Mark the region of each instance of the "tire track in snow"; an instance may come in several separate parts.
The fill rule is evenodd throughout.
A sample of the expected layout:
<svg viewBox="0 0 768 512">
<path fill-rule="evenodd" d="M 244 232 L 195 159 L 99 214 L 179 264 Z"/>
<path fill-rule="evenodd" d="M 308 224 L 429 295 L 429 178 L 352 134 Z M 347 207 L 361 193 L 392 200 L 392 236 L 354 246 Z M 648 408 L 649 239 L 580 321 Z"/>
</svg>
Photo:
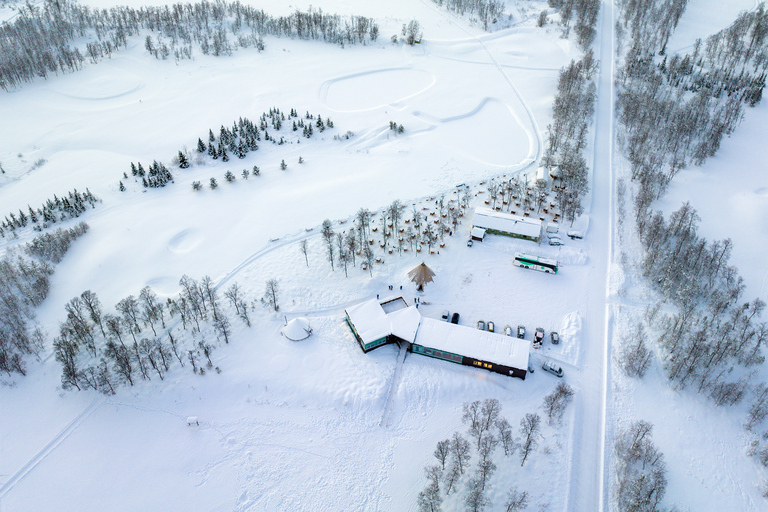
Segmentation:
<svg viewBox="0 0 768 512">
<path fill-rule="evenodd" d="M 62 443 L 92 412 L 104 403 L 104 398 L 97 398 L 68 424 L 32 458 L 6 481 L 0 488 L 0 500 L 20 481 L 28 474 Z"/>
</svg>

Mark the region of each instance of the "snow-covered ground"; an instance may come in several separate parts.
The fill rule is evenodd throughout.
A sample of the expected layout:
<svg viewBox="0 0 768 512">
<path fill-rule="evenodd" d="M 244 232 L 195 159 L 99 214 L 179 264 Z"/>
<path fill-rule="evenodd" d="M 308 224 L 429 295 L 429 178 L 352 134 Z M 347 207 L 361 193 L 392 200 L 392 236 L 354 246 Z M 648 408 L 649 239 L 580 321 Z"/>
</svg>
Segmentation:
<svg viewBox="0 0 768 512">
<path fill-rule="evenodd" d="M 746 458 L 741 419 L 698 398 L 669 391 L 659 368 L 639 384 L 612 370 L 611 341 L 625 321 L 620 270 L 612 266 L 612 181 L 611 10 L 603 9 L 596 51 L 601 60 L 588 237 L 557 248 L 493 236 L 468 248 L 468 218 L 436 254 L 385 254 L 371 276 L 358 268 L 330 271 L 318 227 L 328 217 L 343 232 L 361 207 L 379 211 L 396 198 L 425 214 L 442 193 L 451 200 L 457 183 L 468 183 L 482 205 L 485 179 L 534 170 L 550 115 L 558 69 L 580 53 L 555 27 L 536 28 L 534 19 L 546 2 L 526 2 L 514 7 L 518 25 L 488 34 L 428 2 L 324 2 L 249 2 L 277 15 L 314 5 L 328 12 L 374 16 L 382 27 L 378 44 L 340 48 L 319 43 L 267 37 L 264 53 L 249 48 L 219 59 L 196 54 L 193 61 L 159 61 L 146 54 L 140 37 L 110 59 L 0 96 L 0 148 L 0 208 L 7 212 L 38 205 L 53 195 L 88 188 L 104 202 L 83 217 L 92 229 L 74 244 L 53 275 L 51 293 L 37 313 L 51 339 L 65 316 L 63 304 L 86 289 L 95 291 L 109 312 L 117 301 L 149 284 L 163 299 L 179 292 L 179 277 L 210 275 L 221 288 L 237 281 L 251 301 L 260 299 L 267 279 L 277 279 L 281 289 L 279 315 L 257 307 L 250 330 L 234 317 L 232 342 L 218 347 L 211 357 L 222 372 L 199 376 L 176 365 L 163 381 L 143 381 L 112 396 L 62 391 L 49 343 L 40 363 L 29 361 L 29 375 L 0 388 L 0 505 L 3 510 L 414 510 L 436 442 L 462 430 L 461 407 L 467 401 L 497 398 L 515 431 L 524 414 L 537 411 L 559 380 L 539 370 L 524 381 L 409 354 L 402 367 L 387 425 L 381 426 L 398 352 L 390 345 L 364 355 L 343 322 L 344 306 L 376 296 L 403 295 L 409 304 L 417 295 L 406 273 L 423 260 L 438 274 L 421 297 L 421 314 L 438 318 L 444 309 L 460 312 L 462 325 L 491 319 L 499 330 L 506 324 L 561 331 L 562 341 L 531 354 L 537 363 L 548 357 L 560 362 L 577 396 L 560 427 L 545 426 L 541 447 L 521 469 L 518 457 L 494 456 L 498 469 L 488 487 L 493 510 L 500 510 L 511 485 L 532 494 L 530 510 L 607 510 L 612 436 L 615 426 L 639 417 L 655 423 L 654 438 L 668 460 L 670 488 L 666 502 L 690 509 L 762 510 L 753 461 Z M 766 184 L 753 171 L 765 132 L 765 105 L 760 105 L 704 168 L 682 172 L 661 207 L 674 210 L 681 200 L 692 199 L 708 236 L 734 238 L 734 258 L 752 295 L 766 296 L 767 268 L 754 250 L 756 238 L 765 241 Z M 132 162 L 170 161 L 177 151 L 242 116 L 255 120 L 271 107 L 330 116 L 336 127 L 299 144 L 276 146 L 266 143 L 242 160 L 202 161 L 185 170 L 174 169 L 175 185 L 146 192 L 130 178 L 121 193 L 117 184 Z M 712 0 L 691 1 L 673 49 L 727 25 L 729 14 L 705 21 Z M 510 259 L 518 250 L 558 259 L 562 269 L 556 277 L 512 267 Z M 310 317 L 314 333 L 296 344 L 279 335 L 285 318 Z M 387 42 L 411 18 L 424 26 L 423 43 L 412 48 Z M 190 184 L 216 177 L 221 186 L 194 192 Z M 242 180 L 239 172 L 256 164 L 263 175 Z M 704 199 L 711 189 L 728 198 L 729 205 Z M 32 238 L 32 231 L 15 241 L 0 240 L 3 249 Z M 456 495 L 445 502 L 445 510 L 463 509 Z M 309 266 L 298 248 L 305 238 L 309 244 Z M 403 135 L 389 131 L 389 121 L 405 125 Z M 348 130 L 356 135 L 346 142 L 332 139 Z M 223 181 L 227 169 L 239 178 L 232 184 Z M 187 416 L 198 416 L 200 426 L 187 427 Z M 100 0 L 88 5 L 106 8 L 116 3 Z"/>
</svg>

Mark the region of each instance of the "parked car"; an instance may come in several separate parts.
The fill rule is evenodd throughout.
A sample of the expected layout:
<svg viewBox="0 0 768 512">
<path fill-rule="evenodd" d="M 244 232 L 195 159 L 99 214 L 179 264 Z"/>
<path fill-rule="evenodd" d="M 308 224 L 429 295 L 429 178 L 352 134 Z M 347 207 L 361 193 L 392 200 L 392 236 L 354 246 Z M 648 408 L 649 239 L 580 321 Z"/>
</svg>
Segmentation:
<svg viewBox="0 0 768 512">
<path fill-rule="evenodd" d="M 552 331 L 550 334 L 551 343 L 554 344 L 559 344 L 559 334 L 556 332 Z"/>
<path fill-rule="evenodd" d="M 534 342 L 538 342 L 540 344 L 542 343 L 545 335 L 545 332 L 543 328 L 539 327 L 537 327 L 534 336 Z"/>
<path fill-rule="evenodd" d="M 549 245 L 552 246 L 562 246 L 563 244 L 561 239 L 557 236 L 551 236 L 553 237 L 549 237 Z"/>
<path fill-rule="evenodd" d="M 525 337 L 525 327 L 521 325 L 518 325 L 517 330 L 517 337 L 521 339 L 524 339 Z"/>
<path fill-rule="evenodd" d="M 583 237 L 583 232 L 576 230 L 571 230 L 567 232 L 567 236 L 573 240 L 582 239 Z"/>
<path fill-rule="evenodd" d="M 545 361 L 542 367 L 543 370 L 554 375 L 558 377 L 563 377 L 564 372 L 562 368 L 553 362 L 551 361 Z"/>
<path fill-rule="evenodd" d="M 444 321 L 448 321 L 450 317 L 450 314 L 448 310 L 444 310 L 441 316 L 441 319 Z"/>
<path fill-rule="evenodd" d="M 528 373 L 532 374 L 533 373 L 535 372 L 535 367 L 533 363 L 529 361 L 528 366 Z"/>
<path fill-rule="evenodd" d="M 478 320 L 477 325 L 477 329 L 481 330 L 485 330 L 486 329 L 486 325 L 484 321 L 482 320 Z"/>
<path fill-rule="evenodd" d="M 458 312 L 454 312 L 451 318 L 451 323 L 456 324 L 458 324 L 460 316 Z"/>
<path fill-rule="evenodd" d="M 511 337 L 513 335 L 511 326 L 507 325 L 506 325 L 503 330 L 504 334 Z"/>
<path fill-rule="evenodd" d="M 490 332 L 495 332 L 495 326 L 493 321 L 489 321 L 487 324 L 487 330 Z"/>
<path fill-rule="evenodd" d="M 473 240 L 471 239 L 470 238 L 467 242 L 467 246 L 470 247 L 472 247 L 473 243 Z"/>
</svg>

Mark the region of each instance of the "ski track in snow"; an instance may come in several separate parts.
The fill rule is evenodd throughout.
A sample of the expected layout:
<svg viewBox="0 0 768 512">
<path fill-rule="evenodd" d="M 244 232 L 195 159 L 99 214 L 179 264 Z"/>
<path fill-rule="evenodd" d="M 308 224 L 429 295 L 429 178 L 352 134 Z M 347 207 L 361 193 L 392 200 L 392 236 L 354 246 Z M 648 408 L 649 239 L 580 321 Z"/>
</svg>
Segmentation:
<svg viewBox="0 0 768 512">
<path fill-rule="evenodd" d="M 104 398 L 97 398 L 80 413 L 55 436 L 33 457 L 4 483 L 0 488 L 0 500 L 20 481 L 28 474 L 50 454 L 95 410 L 104 403 Z"/>
</svg>

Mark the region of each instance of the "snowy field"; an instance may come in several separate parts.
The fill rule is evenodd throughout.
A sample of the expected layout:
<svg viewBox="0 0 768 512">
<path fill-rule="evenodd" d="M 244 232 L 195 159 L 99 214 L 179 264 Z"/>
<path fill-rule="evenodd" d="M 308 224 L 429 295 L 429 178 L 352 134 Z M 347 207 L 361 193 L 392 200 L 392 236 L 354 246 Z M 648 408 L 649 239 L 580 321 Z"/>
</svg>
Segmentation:
<svg viewBox="0 0 768 512">
<path fill-rule="evenodd" d="M 607 508 L 613 430 L 637 418 L 654 422 L 654 439 L 669 464 L 667 503 L 683 510 L 763 510 L 756 462 L 745 455 L 748 439 L 741 426 L 744 410 L 717 409 L 700 396 L 671 392 L 658 365 L 642 383 L 623 378 L 608 358 L 611 334 L 620 333 L 628 317 L 639 312 L 647 292 L 607 259 L 627 247 L 611 246 L 611 180 L 625 172 L 617 155 L 614 173 L 599 156 L 610 155 L 610 66 L 604 60 L 594 139 L 594 173 L 588 236 L 557 248 L 492 235 L 468 248 L 468 217 L 436 254 L 384 254 L 372 271 L 330 269 L 319 227 L 327 217 L 341 233 L 361 207 L 380 212 L 395 199 L 420 212 L 433 211 L 436 198 L 454 199 L 457 183 L 470 184 L 475 204 L 482 206 L 488 178 L 535 172 L 551 112 L 558 70 L 581 53 L 553 24 L 537 29 L 535 19 L 547 2 L 509 3 L 513 27 L 488 34 L 429 2 L 294 1 L 291 5 L 254 0 L 250 3 L 277 15 L 312 6 L 331 12 L 375 17 L 382 30 L 377 44 L 342 48 L 322 43 L 267 37 L 264 52 L 244 48 L 219 59 L 196 52 L 192 61 L 155 60 L 137 37 L 110 59 L 0 95 L 0 163 L 0 205 L 5 212 L 35 207 L 53 195 L 88 188 L 104 202 L 81 218 L 91 226 L 58 266 L 38 319 L 50 336 L 40 364 L 29 360 L 28 375 L 0 388 L 0 510 L 371 510 L 414 510 L 436 442 L 466 429 L 461 420 L 462 403 L 496 397 L 516 433 L 523 415 L 536 411 L 560 380 L 539 370 L 524 381 L 409 354 L 396 383 L 389 420 L 382 425 L 398 349 L 389 345 L 364 355 L 343 320 L 344 307 L 377 296 L 421 297 L 421 314 L 438 319 L 443 310 L 460 313 L 462 325 L 492 320 L 500 331 L 506 324 L 560 331 L 562 344 L 531 352 L 534 363 L 550 358 L 561 364 L 576 395 L 560 426 L 544 426 L 542 443 L 523 468 L 518 457 L 496 452 L 497 471 L 488 485 L 489 510 L 501 511 L 511 485 L 532 495 L 528 511 L 582 511 Z M 198 279 L 208 274 L 222 291 L 236 281 L 249 299 L 259 301 L 267 279 L 277 279 L 281 290 L 279 315 L 257 306 L 248 329 L 227 306 L 234 331 L 229 345 L 219 341 L 212 357 L 221 371 L 200 376 L 176 365 L 164 378 L 121 387 L 114 396 L 60 390 L 60 365 L 53 359 L 50 341 L 65 318 L 64 303 L 90 288 L 110 312 L 120 299 L 148 285 L 163 299 L 177 295 L 183 274 Z M 743 124 L 705 166 L 680 173 L 660 207 L 669 212 L 690 199 L 699 212 L 705 237 L 734 239 L 734 260 L 745 279 L 748 297 L 768 295 L 768 267 L 759 250 L 768 236 L 768 181 L 756 170 L 766 134 L 765 102 L 748 111 Z M 331 117 L 335 129 L 281 146 L 263 143 L 243 160 L 200 160 L 187 169 L 172 168 L 176 184 L 146 191 L 130 177 L 121 193 L 117 184 L 133 162 L 171 161 L 176 152 L 241 117 L 255 119 L 272 107 Z M 717 30 L 754 2 L 692 1 L 669 48 L 680 49 Z M 562 268 L 556 277 L 512 267 L 514 253 L 523 251 L 557 259 Z M 285 320 L 306 315 L 314 330 L 310 339 L 294 343 L 279 334 Z M 425 39 L 413 47 L 388 42 L 411 18 L 421 21 Z M 602 59 L 610 55 L 611 10 L 603 9 L 595 51 Z M 406 274 L 423 260 L 437 273 L 421 296 Z M 33 238 L 31 229 L 15 240 L 0 239 L 3 251 Z M 444 510 L 464 510 L 455 494 L 444 502 Z M 262 175 L 243 181 L 239 173 L 258 165 Z M 402 135 L 389 130 L 390 120 L 405 126 Z M 223 180 L 227 169 L 239 178 L 231 184 Z M 95 8 L 123 2 L 92 0 Z M 187 416 L 199 417 L 200 426 L 188 427 Z M 205 186 L 212 176 L 220 182 L 215 191 Z M 299 247 L 308 241 L 308 266 Z M 353 131 L 349 141 L 332 138 Z"/>
</svg>

